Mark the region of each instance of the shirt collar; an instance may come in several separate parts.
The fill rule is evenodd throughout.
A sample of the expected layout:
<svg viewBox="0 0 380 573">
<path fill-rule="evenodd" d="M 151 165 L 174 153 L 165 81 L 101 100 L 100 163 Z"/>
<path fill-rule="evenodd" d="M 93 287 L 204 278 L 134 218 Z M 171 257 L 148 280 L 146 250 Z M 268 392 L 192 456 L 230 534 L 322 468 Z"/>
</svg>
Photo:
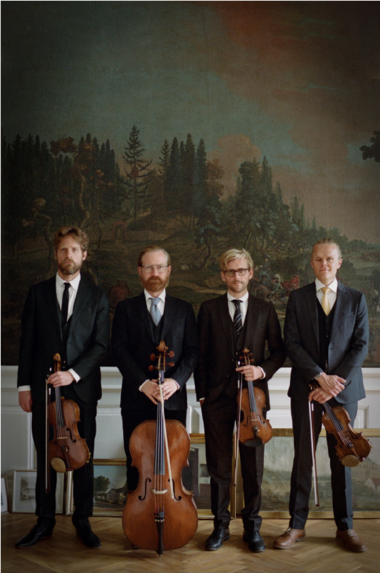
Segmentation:
<svg viewBox="0 0 380 573">
<path fill-rule="evenodd" d="M 338 288 L 338 283 L 337 279 L 334 279 L 334 281 L 328 285 L 327 285 L 330 290 L 336 293 Z M 317 292 L 321 289 L 326 286 L 320 281 L 316 277 L 315 283 Z"/>
<path fill-rule="evenodd" d="M 166 289 L 165 289 L 159 294 L 158 298 L 164 303 L 165 303 L 166 295 Z M 144 293 L 146 301 L 147 301 L 152 298 L 153 298 L 152 295 L 149 294 L 146 289 L 144 289 Z"/>
<path fill-rule="evenodd" d="M 249 295 L 248 290 L 242 297 L 238 298 L 231 295 L 229 291 L 227 291 L 227 297 L 228 301 L 239 300 L 243 302 L 246 302 L 248 299 Z"/>
<path fill-rule="evenodd" d="M 56 277 L 56 288 L 60 288 L 61 287 L 67 282 L 69 282 L 71 287 L 76 291 L 78 290 L 80 281 L 81 279 L 81 274 L 79 274 L 76 278 L 71 281 L 67 281 L 61 278 L 57 272 Z"/>
</svg>

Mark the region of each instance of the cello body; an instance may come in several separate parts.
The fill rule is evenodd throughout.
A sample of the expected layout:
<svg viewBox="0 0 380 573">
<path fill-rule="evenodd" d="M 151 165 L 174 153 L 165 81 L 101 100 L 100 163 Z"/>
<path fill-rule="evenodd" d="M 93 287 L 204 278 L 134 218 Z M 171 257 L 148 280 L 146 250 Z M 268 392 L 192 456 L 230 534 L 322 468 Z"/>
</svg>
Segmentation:
<svg viewBox="0 0 380 573">
<path fill-rule="evenodd" d="M 188 457 L 190 450 L 190 437 L 184 426 L 176 420 L 169 420 L 165 421 L 171 461 L 172 482 L 174 493 L 173 499 L 170 492 L 170 479 L 167 464 L 164 472 L 159 481 L 160 485 L 159 492 L 155 480 L 155 447 L 157 422 L 153 420 L 148 420 L 139 425 L 134 431 L 130 440 L 130 450 L 134 466 L 138 468 L 139 474 L 139 481 L 137 489 L 127 496 L 127 501 L 123 514 L 123 529 L 130 541 L 139 548 L 144 549 L 157 550 L 162 543 L 160 554 L 165 550 L 177 549 L 187 544 L 195 535 L 197 528 L 198 516 L 192 493 L 183 487 L 181 474 L 184 467 L 188 466 Z M 157 496 L 164 510 L 162 520 L 161 537 L 155 518 L 155 510 L 157 506 Z"/>
</svg>

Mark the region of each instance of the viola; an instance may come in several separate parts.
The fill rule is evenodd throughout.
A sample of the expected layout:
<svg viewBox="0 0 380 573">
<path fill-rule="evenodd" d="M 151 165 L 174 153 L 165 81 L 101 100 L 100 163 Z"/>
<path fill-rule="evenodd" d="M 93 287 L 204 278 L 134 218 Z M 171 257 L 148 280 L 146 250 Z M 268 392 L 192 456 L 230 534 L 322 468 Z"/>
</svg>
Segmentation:
<svg viewBox="0 0 380 573">
<path fill-rule="evenodd" d="M 369 440 L 363 436 L 361 432 L 355 432 L 350 424 L 351 420 L 346 410 L 340 406 L 331 407 L 326 401 L 323 405 L 324 411 L 322 417 L 322 422 L 327 432 L 333 434 L 336 439 L 336 443 L 335 448 L 339 459 L 344 466 L 350 467 L 354 467 L 367 458 L 371 450 L 372 446 Z M 317 382 L 313 382 L 310 386 L 313 390 L 318 386 Z"/>
<path fill-rule="evenodd" d="M 239 435 L 239 441 L 248 446 L 255 446 L 267 443 L 272 438 L 272 428 L 269 421 L 264 418 L 263 411 L 266 406 L 265 393 L 259 388 L 254 386 L 253 381 L 247 381 L 247 388 L 243 388 L 241 379 L 239 383 L 238 404 L 238 419 L 240 428 Z M 242 366 L 242 361 L 246 365 L 253 364 L 252 353 L 245 347 L 238 362 L 238 366 Z"/>
<path fill-rule="evenodd" d="M 157 405 L 156 421 L 148 420 L 137 426 L 131 436 L 129 446 L 132 458 L 132 464 L 138 469 L 139 475 L 138 487 L 132 493 L 128 493 L 126 505 L 123 514 L 123 528 L 126 535 L 133 544 L 142 549 L 155 550 L 161 556 L 165 550 L 177 549 L 187 544 L 196 533 L 198 520 L 197 512 L 192 493 L 183 487 L 181 475 L 184 467 L 188 466 L 188 458 L 190 450 L 190 437 L 186 429 L 178 420 L 165 420 L 163 395 L 161 389 L 161 400 Z M 174 353 L 169 351 L 163 340 L 158 347 L 159 356 L 151 355 L 151 360 L 158 359 L 159 387 L 164 383 L 166 363 L 166 356 L 173 357 Z"/>
<path fill-rule="evenodd" d="M 338 457 L 343 465 L 349 467 L 354 467 L 367 458 L 371 450 L 372 446 L 369 440 L 363 436 L 361 432 L 355 432 L 350 425 L 351 420 L 346 410 L 342 407 L 332 407 L 327 403 L 324 404 L 325 411 L 322 416 L 322 422 L 327 432 L 334 434 L 337 441 L 335 448 L 337 452 Z"/>
<path fill-rule="evenodd" d="M 50 402 L 51 390 L 50 386 L 47 392 L 46 440 L 47 444 L 46 471 L 46 490 L 50 491 L 50 479 L 49 464 L 58 472 L 62 473 L 75 470 L 86 464 L 90 459 L 91 455 L 85 439 L 81 438 L 79 434 L 77 425 L 80 420 L 80 413 L 78 404 L 72 400 L 66 399 L 61 395 L 59 386 L 55 388 L 55 401 Z M 59 354 L 54 354 L 54 372 L 61 371 L 61 358 Z"/>
</svg>

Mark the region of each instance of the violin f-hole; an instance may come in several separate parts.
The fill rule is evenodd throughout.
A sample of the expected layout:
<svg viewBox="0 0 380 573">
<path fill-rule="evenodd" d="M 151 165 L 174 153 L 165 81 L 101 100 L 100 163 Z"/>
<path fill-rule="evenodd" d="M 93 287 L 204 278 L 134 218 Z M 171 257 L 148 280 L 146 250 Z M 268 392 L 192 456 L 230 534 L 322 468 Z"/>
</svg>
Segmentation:
<svg viewBox="0 0 380 573">
<path fill-rule="evenodd" d="M 138 496 L 138 498 L 140 501 L 144 501 L 146 499 L 147 493 L 147 483 L 152 481 L 151 478 L 148 477 L 145 482 L 145 489 L 143 497 L 142 495 Z"/>
</svg>

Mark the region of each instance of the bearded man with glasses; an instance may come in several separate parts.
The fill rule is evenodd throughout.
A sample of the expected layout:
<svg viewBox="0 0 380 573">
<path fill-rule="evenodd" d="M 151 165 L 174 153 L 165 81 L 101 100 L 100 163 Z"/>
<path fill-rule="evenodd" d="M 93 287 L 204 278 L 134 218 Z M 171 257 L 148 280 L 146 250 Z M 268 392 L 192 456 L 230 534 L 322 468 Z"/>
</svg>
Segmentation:
<svg viewBox="0 0 380 573">
<path fill-rule="evenodd" d="M 123 377 L 121 397 L 121 410 L 123 425 L 124 446 L 127 460 L 127 484 L 129 493 L 136 489 L 139 477 L 137 468 L 132 466 L 132 461 L 129 449 L 129 440 L 134 429 L 145 420 L 155 420 L 160 393 L 157 381 L 157 370 L 153 375 L 149 368 L 153 363 L 150 358 L 151 354 L 157 355 L 157 347 L 162 339 L 169 350 L 174 352 L 174 366 L 167 368 L 162 389 L 166 419 L 176 419 L 186 427 L 187 398 L 186 383 L 195 369 L 199 355 L 199 344 L 194 312 L 191 304 L 168 294 L 166 290 L 171 272 L 170 255 L 163 249 L 152 244 L 141 251 L 138 258 L 138 272 L 144 291 L 138 296 L 121 301 L 117 306 L 113 323 L 112 336 L 112 349 L 116 364 Z"/>
<path fill-rule="evenodd" d="M 221 278 L 227 285 L 227 293 L 219 297 L 202 303 L 198 318 L 201 355 L 195 374 L 196 393 L 201 405 L 205 431 L 206 455 L 208 470 L 211 477 L 211 507 L 214 517 L 214 529 L 206 542 L 206 550 L 218 550 L 229 537 L 229 524 L 231 516 L 229 511 L 233 448 L 233 432 L 237 414 L 238 372 L 241 372 L 245 381 L 251 381 L 265 393 L 267 411 L 269 407 L 268 381 L 284 362 L 285 354 L 280 325 L 273 304 L 256 298 L 248 293 L 248 285 L 254 274 L 252 258 L 246 250 L 231 249 L 223 254 L 220 259 Z M 259 514 L 261 502 L 261 486 L 264 464 L 264 444 L 252 446 L 239 443 L 245 506 L 242 511 L 244 530 L 243 538 L 253 552 L 265 551 L 265 543 L 259 533 L 262 519 Z M 248 348 L 252 354 L 254 364 L 236 367 L 243 348 Z M 264 354 L 267 342 L 269 355 Z"/>
</svg>

